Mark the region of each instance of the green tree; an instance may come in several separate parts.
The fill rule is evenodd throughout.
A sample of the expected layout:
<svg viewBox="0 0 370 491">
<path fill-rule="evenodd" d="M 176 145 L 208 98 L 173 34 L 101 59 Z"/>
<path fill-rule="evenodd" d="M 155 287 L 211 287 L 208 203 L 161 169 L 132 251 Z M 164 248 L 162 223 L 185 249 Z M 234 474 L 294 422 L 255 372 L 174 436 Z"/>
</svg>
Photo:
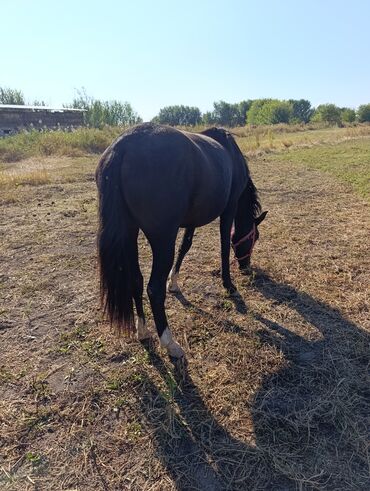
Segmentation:
<svg viewBox="0 0 370 491">
<path fill-rule="evenodd" d="M 247 114 L 247 121 L 248 123 L 257 125 L 268 124 L 289 123 L 292 117 L 293 112 L 292 105 L 287 101 L 282 101 L 275 99 L 260 99 L 253 102 Z"/>
<path fill-rule="evenodd" d="M 207 112 L 205 112 L 202 117 L 202 123 L 205 125 L 212 125 L 217 124 L 214 118 L 214 116 L 213 112 L 209 111 Z"/>
<path fill-rule="evenodd" d="M 272 100 L 273 99 L 255 99 L 251 105 L 247 114 L 247 123 L 250 124 L 260 124 L 259 121 L 259 114 L 263 106 Z"/>
<path fill-rule="evenodd" d="M 173 106 L 168 106 L 161 109 L 158 115 L 155 119 L 158 123 L 162 124 L 166 124 L 172 126 L 193 126 L 198 124 L 202 121 L 202 117 L 199 108 L 181 105 L 175 105 Z"/>
<path fill-rule="evenodd" d="M 333 104 L 322 104 L 317 107 L 314 114 L 312 118 L 313 121 L 322 122 L 327 122 L 327 123 L 340 125 L 342 123 L 341 114 L 341 109 L 337 106 Z"/>
<path fill-rule="evenodd" d="M 213 118 L 215 123 L 219 125 L 224 126 L 230 127 L 235 126 L 236 112 L 234 105 L 221 100 L 218 102 L 214 102 Z"/>
<path fill-rule="evenodd" d="M 237 116 L 236 125 L 239 126 L 243 126 L 246 124 L 247 120 L 247 114 L 253 102 L 252 100 L 243 100 L 237 104 Z"/>
<path fill-rule="evenodd" d="M 298 122 L 309 123 L 310 119 L 314 112 L 314 110 L 312 109 L 310 101 L 304 99 L 296 100 L 290 99 L 288 102 L 292 105 L 292 120 Z"/>
<path fill-rule="evenodd" d="M 347 122 L 350 123 L 355 121 L 356 119 L 356 113 L 354 109 L 343 107 L 345 108 L 341 108 L 341 118 L 343 122 Z"/>
<path fill-rule="evenodd" d="M 252 104 L 252 100 L 244 100 L 238 103 L 229 103 L 221 100 L 213 104 L 214 107 L 212 112 L 208 112 L 204 113 L 203 118 L 203 123 L 207 125 L 215 124 L 221 126 L 231 127 L 240 126 L 244 126 L 246 123 L 246 118 L 247 112 Z"/>
<path fill-rule="evenodd" d="M 19 105 L 24 105 L 25 103 L 24 96 L 22 92 L 18 90 L 15 89 L 5 88 L 0 87 L 0 104 Z"/>
<path fill-rule="evenodd" d="M 357 111 L 358 118 L 359 122 L 370 122 L 370 104 L 363 104 L 365 105 L 360 105 Z"/>
<path fill-rule="evenodd" d="M 105 125 L 118 126 L 126 126 L 140 123 L 142 120 L 140 116 L 136 113 L 128 102 L 121 102 L 116 100 L 110 101 L 104 101 L 96 100 L 87 95 L 85 88 L 77 91 L 77 96 L 70 105 L 65 106 L 84 110 L 85 112 L 84 116 L 85 124 L 92 127 L 100 128 Z"/>
</svg>

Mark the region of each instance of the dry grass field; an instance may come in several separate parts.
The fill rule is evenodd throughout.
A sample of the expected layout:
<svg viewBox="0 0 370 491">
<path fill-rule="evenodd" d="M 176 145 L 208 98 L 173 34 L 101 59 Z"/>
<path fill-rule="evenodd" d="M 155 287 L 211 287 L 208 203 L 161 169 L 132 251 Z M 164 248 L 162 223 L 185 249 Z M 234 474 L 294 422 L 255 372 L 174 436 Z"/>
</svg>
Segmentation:
<svg viewBox="0 0 370 491">
<path fill-rule="evenodd" d="M 166 298 L 170 325 L 188 355 L 188 368 L 180 374 L 160 349 L 156 338 L 149 346 L 114 337 L 98 309 L 95 237 L 97 219 L 94 171 L 98 157 L 35 156 L 13 163 L 0 164 L 0 347 L 0 489 L 5 491 L 180 490 L 218 491 L 231 490 L 370 490 L 368 442 L 369 390 L 369 206 L 370 136 L 345 130 L 340 134 L 300 135 L 311 140 L 289 144 L 293 137 L 276 136 L 271 151 L 257 152 L 247 134 L 240 134 L 238 143 L 250 156 L 250 167 L 268 217 L 260 228 L 260 238 L 253 256 L 254 273 L 250 278 L 240 275 L 234 263 L 231 270 L 240 295 L 237 299 L 224 296 L 219 275 L 219 243 L 217 222 L 196 231 L 193 247 L 184 261 L 180 283 L 183 294 Z M 147 281 L 152 257 L 145 239 L 140 237 L 140 261 Z M 149 303 L 144 297 L 150 321 Z"/>
</svg>

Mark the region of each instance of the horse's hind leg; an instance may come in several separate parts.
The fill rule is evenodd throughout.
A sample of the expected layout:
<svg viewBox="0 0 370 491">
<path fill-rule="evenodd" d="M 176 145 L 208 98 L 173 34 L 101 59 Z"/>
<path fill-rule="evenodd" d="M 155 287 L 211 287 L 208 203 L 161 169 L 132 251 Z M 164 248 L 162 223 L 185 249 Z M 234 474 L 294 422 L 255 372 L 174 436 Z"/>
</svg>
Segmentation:
<svg viewBox="0 0 370 491">
<path fill-rule="evenodd" d="M 188 251 L 190 250 L 195 229 L 194 226 L 190 228 L 186 228 L 183 236 L 181 245 L 179 249 L 178 254 L 175 265 L 171 270 L 168 280 L 168 284 L 167 287 L 169 292 L 173 293 L 180 292 L 180 289 L 177 282 L 178 280 L 180 268 L 184 258 Z"/>
<path fill-rule="evenodd" d="M 134 284 L 133 296 L 135 303 L 137 315 L 136 326 L 138 340 L 142 341 L 151 337 L 151 333 L 146 326 L 146 322 L 145 317 L 143 306 L 143 277 L 139 268 L 138 268 L 133 280 Z"/>
<path fill-rule="evenodd" d="M 151 332 L 147 329 L 143 305 L 143 277 L 140 268 L 138 258 L 137 239 L 136 237 L 135 245 L 136 249 L 136 253 L 133 257 L 137 258 L 136 264 L 133 265 L 133 270 L 132 274 L 133 282 L 133 296 L 135 304 L 137 316 L 136 325 L 137 332 L 137 336 L 140 341 L 147 339 L 151 337 Z M 137 229 L 136 236 L 139 234 Z"/>
<path fill-rule="evenodd" d="M 156 327 L 160 340 L 161 346 L 166 348 L 170 356 L 176 358 L 180 358 L 184 356 L 184 352 L 180 346 L 173 338 L 169 328 L 165 311 L 166 285 L 167 278 L 173 263 L 176 235 L 176 233 L 169 235 L 167 234 L 155 240 L 149 240 L 152 248 L 153 258 L 153 263 L 151 275 L 147 290 L 150 301 Z"/>
</svg>

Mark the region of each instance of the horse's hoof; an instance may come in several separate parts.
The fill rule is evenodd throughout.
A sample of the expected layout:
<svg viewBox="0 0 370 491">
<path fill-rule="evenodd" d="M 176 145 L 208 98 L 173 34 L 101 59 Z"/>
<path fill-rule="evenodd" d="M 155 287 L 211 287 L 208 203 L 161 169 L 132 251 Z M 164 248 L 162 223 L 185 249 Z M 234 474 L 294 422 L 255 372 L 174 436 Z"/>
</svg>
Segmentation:
<svg viewBox="0 0 370 491">
<path fill-rule="evenodd" d="M 170 283 L 169 283 L 167 287 L 168 294 L 169 293 L 174 294 L 178 294 L 182 292 L 181 291 L 178 285 L 174 285 Z"/>
<path fill-rule="evenodd" d="M 137 337 L 140 342 L 151 339 L 152 338 L 152 334 L 147 328 L 142 318 L 138 318 L 136 324 L 137 333 Z"/>
<path fill-rule="evenodd" d="M 177 282 L 178 281 L 179 273 L 176 273 L 171 271 L 168 280 L 167 287 L 167 291 L 170 293 L 175 293 L 173 294 L 180 293 L 180 289 Z"/>
<path fill-rule="evenodd" d="M 137 337 L 138 341 L 142 342 L 144 341 L 148 341 L 153 339 L 153 336 L 151 332 L 147 330 L 146 331 L 146 332 L 141 334 L 140 337 L 138 333 Z"/>
<path fill-rule="evenodd" d="M 171 358 L 179 360 L 179 359 L 184 358 L 185 358 L 185 354 L 183 350 L 179 344 L 175 341 L 173 341 L 168 347 L 167 345 L 167 350 L 170 357 Z"/>
<path fill-rule="evenodd" d="M 183 350 L 179 344 L 173 339 L 172 334 L 169 328 L 167 326 L 160 337 L 160 344 L 162 348 L 166 348 L 169 356 L 178 359 L 184 356 L 185 356 L 185 354 Z"/>
</svg>

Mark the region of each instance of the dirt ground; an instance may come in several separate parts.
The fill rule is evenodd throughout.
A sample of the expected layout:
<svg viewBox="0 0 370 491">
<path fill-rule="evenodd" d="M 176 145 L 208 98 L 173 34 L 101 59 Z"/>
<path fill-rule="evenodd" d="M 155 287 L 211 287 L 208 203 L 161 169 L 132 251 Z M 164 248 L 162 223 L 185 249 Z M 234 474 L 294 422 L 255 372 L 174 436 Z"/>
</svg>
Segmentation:
<svg viewBox="0 0 370 491">
<path fill-rule="evenodd" d="M 253 256 L 254 276 L 242 277 L 233 263 L 233 276 L 241 297 L 232 300 L 223 293 L 220 278 L 218 223 L 197 230 L 193 247 L 184 262 L 180 282 L 183 295 L 168 296 L 167 307 L 170 325 L 188 355 L 188 369 L 179 374 L 160 349 L 156 338 L 150 346 L 143 346 L 133 340 L 118 340 L 103 321 L 98 306 L 95 242 L 96 222 L 96 194 L 93 173 L 96 159 L 63 161 L 81 169 L 72 176 L 32 186 L 17 186 L 4 200 L 0 209 L 1 239 L 0 262 L 0 490 L 204 490 L 370 490 L 367 421 L 369 414 L 369 312 L 368 308 L 369 262 L 369 211 L 365 201 L 327 174 L 290 162 L 277 165 L 266 156 L 251 161 L 250 166 L 268 216 L 260 228 L 260 238 Z M 150 270 L 150 248 L 141 236 L 140 260 L 146 281 Z M 56 159 L 42 162 L 44 168 L 59 166 Z"/>
</svg>

